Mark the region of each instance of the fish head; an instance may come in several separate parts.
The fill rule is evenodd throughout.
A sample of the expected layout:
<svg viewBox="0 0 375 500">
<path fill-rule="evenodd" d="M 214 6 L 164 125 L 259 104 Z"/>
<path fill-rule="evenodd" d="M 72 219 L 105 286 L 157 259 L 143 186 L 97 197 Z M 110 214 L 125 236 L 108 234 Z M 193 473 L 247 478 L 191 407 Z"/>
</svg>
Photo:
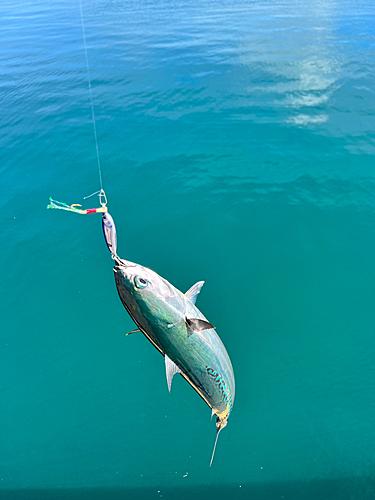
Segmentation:
<svg viewBox="0 0 375 500">
<path fill-rule="evenodd" d="M 152 270 L 146 267 L 127 261 L 117 258 L 114 270 L 117 289 L 121 300 L 128 312 L 139 326 L 148 331 L 152 325 L 173 323 L 179 319 L 184 307 L 181 293 L 167 281 Z"/>
</svg>

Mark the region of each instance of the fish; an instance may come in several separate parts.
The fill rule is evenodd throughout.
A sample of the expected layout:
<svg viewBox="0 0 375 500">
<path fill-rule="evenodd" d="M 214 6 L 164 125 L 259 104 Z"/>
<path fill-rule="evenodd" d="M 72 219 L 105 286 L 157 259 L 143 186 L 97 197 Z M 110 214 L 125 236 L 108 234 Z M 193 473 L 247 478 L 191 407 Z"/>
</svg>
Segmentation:
<svg viewBox="0 0 375 500">
<path fill-rule="evenodd" d="M 215 453 L 219 433 L 226 426 L 233 407 L 235 392 L 235 379 L 231 361 L 222 341 L 216 332 L 215 327 L 208 321 L 195 304 L 204 282 L 200 281 L 191 287 L 187 292 L 183 293 L 154 271 L 146 267 L 120 258 L 116 254 L 114 270 L 116 286 L 121 302 L 137 326 L 136 330 L 142 332 L 145 336 L 165 358 L 166 380 L 170 392 L 174 374 L 180 374 L 195 390 L 212 410 L 211 418 L 216 415 L 216 437 L 210 463 L 211 467 Z"/>
<path fill-rule="evenodd" d="M 140 331 L 165 358 L 166 380 L 170 392 L 174 374 L 180 374 L 196 391 L 212 410 L 211 417 L 216 415 L 216 437 L 209 467 L 211 467 L 214 457 L 219 434 L 226 426 L 233 407 L 235 392 L 235 380 L 232 364 L 224 345 L 213 326 L 196 306 L 196 300 L 205 281 L 199 281 L 184 294 L 154 271 L 146 267 L 120 258 L 117 254 L 117 236 L 115 222 L 108 212 L 102 216 L 102 227 L 105 240 L 112 257 L 115 261 L 114 272 L 117 291 L 122 303 L 137 327 L 126 335 Z"/>
</svg>

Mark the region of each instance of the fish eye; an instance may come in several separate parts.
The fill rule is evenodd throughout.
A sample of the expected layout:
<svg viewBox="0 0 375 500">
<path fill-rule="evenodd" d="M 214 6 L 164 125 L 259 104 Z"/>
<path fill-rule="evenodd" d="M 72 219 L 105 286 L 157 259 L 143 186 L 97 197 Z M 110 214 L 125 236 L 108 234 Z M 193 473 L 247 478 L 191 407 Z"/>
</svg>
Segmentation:
<svg viewBox="0 0 375 500">
<path fill-rule="evenodd" d="M 147 287 L 148 283 L 144 278 L 137 276 L 134 277 L 134 282 L 135 286 L 139 289 L 143 289 Z"/>
</svg>

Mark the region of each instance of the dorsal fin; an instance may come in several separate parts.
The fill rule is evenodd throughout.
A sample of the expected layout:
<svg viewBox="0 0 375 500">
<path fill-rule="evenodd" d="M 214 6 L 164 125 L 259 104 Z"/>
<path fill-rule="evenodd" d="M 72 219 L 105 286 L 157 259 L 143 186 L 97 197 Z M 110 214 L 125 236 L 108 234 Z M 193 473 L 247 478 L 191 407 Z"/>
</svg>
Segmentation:
<svg viewBox="0 0 375 500">
<path fill-rule="evenodd" d="M 193 285 L 185 294 L 185 295 L 194 305 L 196 302 L 197 297 L 200 292 L 201 289 L 205 282 L 204 281 L 200 281 Z"/>
<path fill-rule="evenodd" d="M 166 355 L 165 354 L 165 359 L 166 373 L 167 381 L 169 392 L 171 391 L 171 385 L 174 374 L 178 373 L 182 373 L 179 367 Z"/>
</svg>

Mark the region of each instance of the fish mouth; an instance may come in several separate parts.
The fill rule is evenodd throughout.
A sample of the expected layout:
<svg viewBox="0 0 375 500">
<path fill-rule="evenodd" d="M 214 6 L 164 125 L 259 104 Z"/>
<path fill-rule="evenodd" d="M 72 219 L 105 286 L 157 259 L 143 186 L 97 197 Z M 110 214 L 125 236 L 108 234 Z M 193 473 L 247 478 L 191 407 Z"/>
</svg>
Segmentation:
<svg viewBox="0 0 375 500">
<path fill-rule="evenodd" d="M 122 268 L 135 267 L 133 266 L 137 265 L 129 261 L 122 259 L 116 255 L 114 255 L 113 258 L 114 259 L 116 264 L 114 268 L 115 272 L 116 272 Z"/>
</svg>

